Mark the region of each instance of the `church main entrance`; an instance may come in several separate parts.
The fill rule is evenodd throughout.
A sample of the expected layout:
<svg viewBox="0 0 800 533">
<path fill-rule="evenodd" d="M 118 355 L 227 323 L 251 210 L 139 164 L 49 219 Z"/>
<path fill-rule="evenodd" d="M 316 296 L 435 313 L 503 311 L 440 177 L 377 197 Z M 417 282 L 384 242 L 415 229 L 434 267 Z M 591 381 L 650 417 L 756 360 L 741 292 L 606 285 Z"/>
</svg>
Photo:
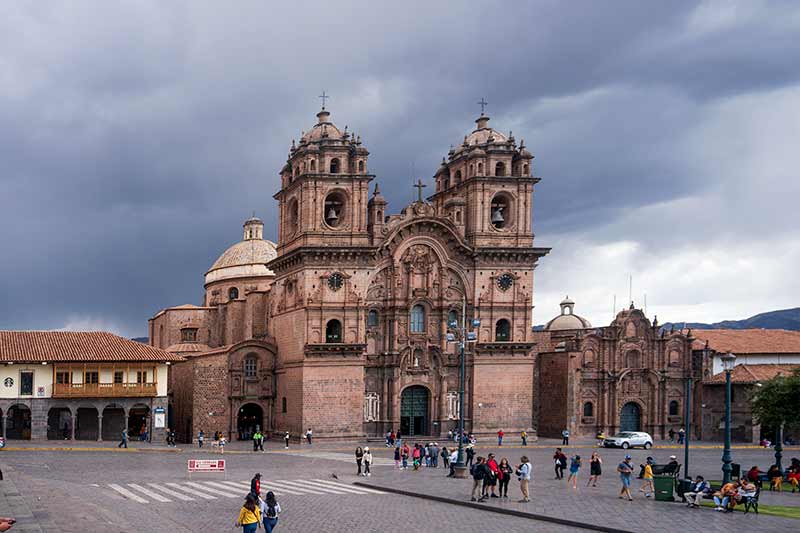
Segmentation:
<svg viewBox="0 0 800 533">
<path fill-rule="evenodd" d="M 428 435 L 428 426 L 428 420 L 429 394 L 427 389 L 422 386 L 412 386 L 403 391 L 401 399 L 401 419 L 400 430 L 402 436 Z"/>
<path fill-rule="evenodd" d="M 620 431 L 641 431 L 641 414 L 639 405 L 633 402 L 629 402 L 624 405 L 621 411 L 620 418 Z"/>
<path fill-rule="evenodd" d="M 259 405 L 252 403 L 248 403 L 240 407 L 237 417 L 237 431 L 239 440 L 250 440 L 257 430 L 263 430 L 263 410 Z"/>
</svg>

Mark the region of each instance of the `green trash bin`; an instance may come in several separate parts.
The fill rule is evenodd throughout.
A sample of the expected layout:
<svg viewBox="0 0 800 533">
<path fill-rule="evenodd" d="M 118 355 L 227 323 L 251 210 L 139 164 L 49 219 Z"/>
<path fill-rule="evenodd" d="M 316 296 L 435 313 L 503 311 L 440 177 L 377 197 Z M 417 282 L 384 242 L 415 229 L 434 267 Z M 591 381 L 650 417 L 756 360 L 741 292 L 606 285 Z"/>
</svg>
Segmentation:
<svg viewBox="0 0 800 533">
<path fill-rule="evenodd" d="M 675 477 L 671 475 L 654 475 L 655 501 L 667 501 L 671 502 L 675 501 L 674 495 L 675 483 Z"/>
</svg>

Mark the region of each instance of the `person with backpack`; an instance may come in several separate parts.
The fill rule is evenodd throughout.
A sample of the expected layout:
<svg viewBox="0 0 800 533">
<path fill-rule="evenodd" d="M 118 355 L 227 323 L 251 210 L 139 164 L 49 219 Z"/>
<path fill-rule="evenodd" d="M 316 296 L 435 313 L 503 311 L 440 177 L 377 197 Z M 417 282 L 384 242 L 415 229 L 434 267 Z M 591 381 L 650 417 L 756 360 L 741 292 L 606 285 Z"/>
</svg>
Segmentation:
<svg viewBox="0 0 800 533">
<path fill-rule="evenodd" d="M 278 522 L 278 515 L 281 511 L 281 507 L 277 501 L 273 492 L 268 491 L 264 500 L 259 499 L 261 515 L 263 519 L 263 523 L 266 533 L 272 533 Z"/>
<path fill-rule="evenodd" d="M 486 473 L 483 457 L 479 456 L 470 469 L 470 473 L 473 479 L 473 485 L 471 495 L 471 501 L 475 502 L 478 501 L 483 501 L 483 484 Z"/>
<path fill-rule="evenodd" d="M 364 450 L 363 460 L 364 464 L 364 476 L 371 476 L 370 467 L 373 461 L 373 457 L 370 451 L 369 447 L 365 447 Z"/>
</svg>

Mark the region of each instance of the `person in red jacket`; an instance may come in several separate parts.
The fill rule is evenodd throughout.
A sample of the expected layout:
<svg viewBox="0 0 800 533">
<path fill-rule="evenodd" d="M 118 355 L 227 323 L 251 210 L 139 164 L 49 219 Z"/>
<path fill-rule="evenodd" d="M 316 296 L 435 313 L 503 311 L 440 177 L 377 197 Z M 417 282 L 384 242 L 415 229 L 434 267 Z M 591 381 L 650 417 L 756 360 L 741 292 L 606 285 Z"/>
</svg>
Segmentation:
<svg viewBox="0 0 800 533">
<path fill-rule="evenodd" d="M 490 475 L 484 481 L 488 488 L 490 492 L 490 498 L 498 498 L 496 492 L 496 486 L 498 477 L 500 473 L 499 466 L 495 458 L 495 455 L 490 453 L 486 464 L 490 472 Z"/>
<path fill-rule="evenodd" d="M 504 438 L 504 433 L 502 429 L 500 430 L 499 430 L 497 434 L 498 440 L 498 446 L 502 446 L 503 436 Z"/>
</svg>

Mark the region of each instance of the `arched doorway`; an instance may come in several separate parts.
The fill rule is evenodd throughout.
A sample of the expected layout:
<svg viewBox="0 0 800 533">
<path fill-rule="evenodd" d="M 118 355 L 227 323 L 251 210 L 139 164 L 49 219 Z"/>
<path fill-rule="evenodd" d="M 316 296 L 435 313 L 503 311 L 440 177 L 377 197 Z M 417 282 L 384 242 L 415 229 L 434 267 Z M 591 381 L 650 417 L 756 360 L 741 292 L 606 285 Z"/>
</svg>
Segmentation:
<svg viewBox="0 0 800 533">
<path fill-rule="evenodd" d="M 639 405 L 634 402 L 629 402 L 624 405 L 620 414 L 620 431 L 641 431 L 641 410 Z"/>
<path fill-rule="evenodd" d="M 22 404 L 16 404 L 8 409 L 6 421 L 6 437 L 9 439 L 15 439 L 30 440 L 31 436 L 31 412 L 30 408 Z"/>
<path fill-rule="evenodd" d="M 126 428 L 126 422 L 125 411 L 121 406 L 114 404 L 110 404 L 104 408 L 102 415 L 102 439 L 112 441 L 121 439 L 122 430 Z"/>
<path fill-rule="evenodd" d="M 128 433 L 130 438 L 142 440 L 142 437 L 148 432 L 147 419 L 149 412 L 149 407 L 143 404 L 137 404 L 129 409 L 128 416 Z"/>
<path fill-rule="evenodd" d="M 429 392 L 424 386 L 412 386 L 407 388 L 402 392 L 401 401 L 401 435 L 406 436 L 425 435 L 429 434 L 428 422 L 429 402 Z"/>
<path fill-rule="evenodd" d="M 48 414 L 47 435 L 47 439 L 52 440 L 67 440 L 71 438 L 72 415 L 70 409 L 65 407 L 54 407 L 49 410 Z"/>
<path fill-rule="evenodd" d="M 263 410 L 259 405 L 252 403 L 248 403 L 240 406 L 237 416 L 237 430 L 239 440 L 247 440 L 251 439 L 256 430 L 261 430 L 264 428 L 263 421 Z"/>
<path fill-rule="evenodd" d="M 92 407 L 79 407 L 77 411 L 75 434 L 76 440 L 97 440 L 98 436 L 98 413 L 96 408 Z"/>
</svg>

